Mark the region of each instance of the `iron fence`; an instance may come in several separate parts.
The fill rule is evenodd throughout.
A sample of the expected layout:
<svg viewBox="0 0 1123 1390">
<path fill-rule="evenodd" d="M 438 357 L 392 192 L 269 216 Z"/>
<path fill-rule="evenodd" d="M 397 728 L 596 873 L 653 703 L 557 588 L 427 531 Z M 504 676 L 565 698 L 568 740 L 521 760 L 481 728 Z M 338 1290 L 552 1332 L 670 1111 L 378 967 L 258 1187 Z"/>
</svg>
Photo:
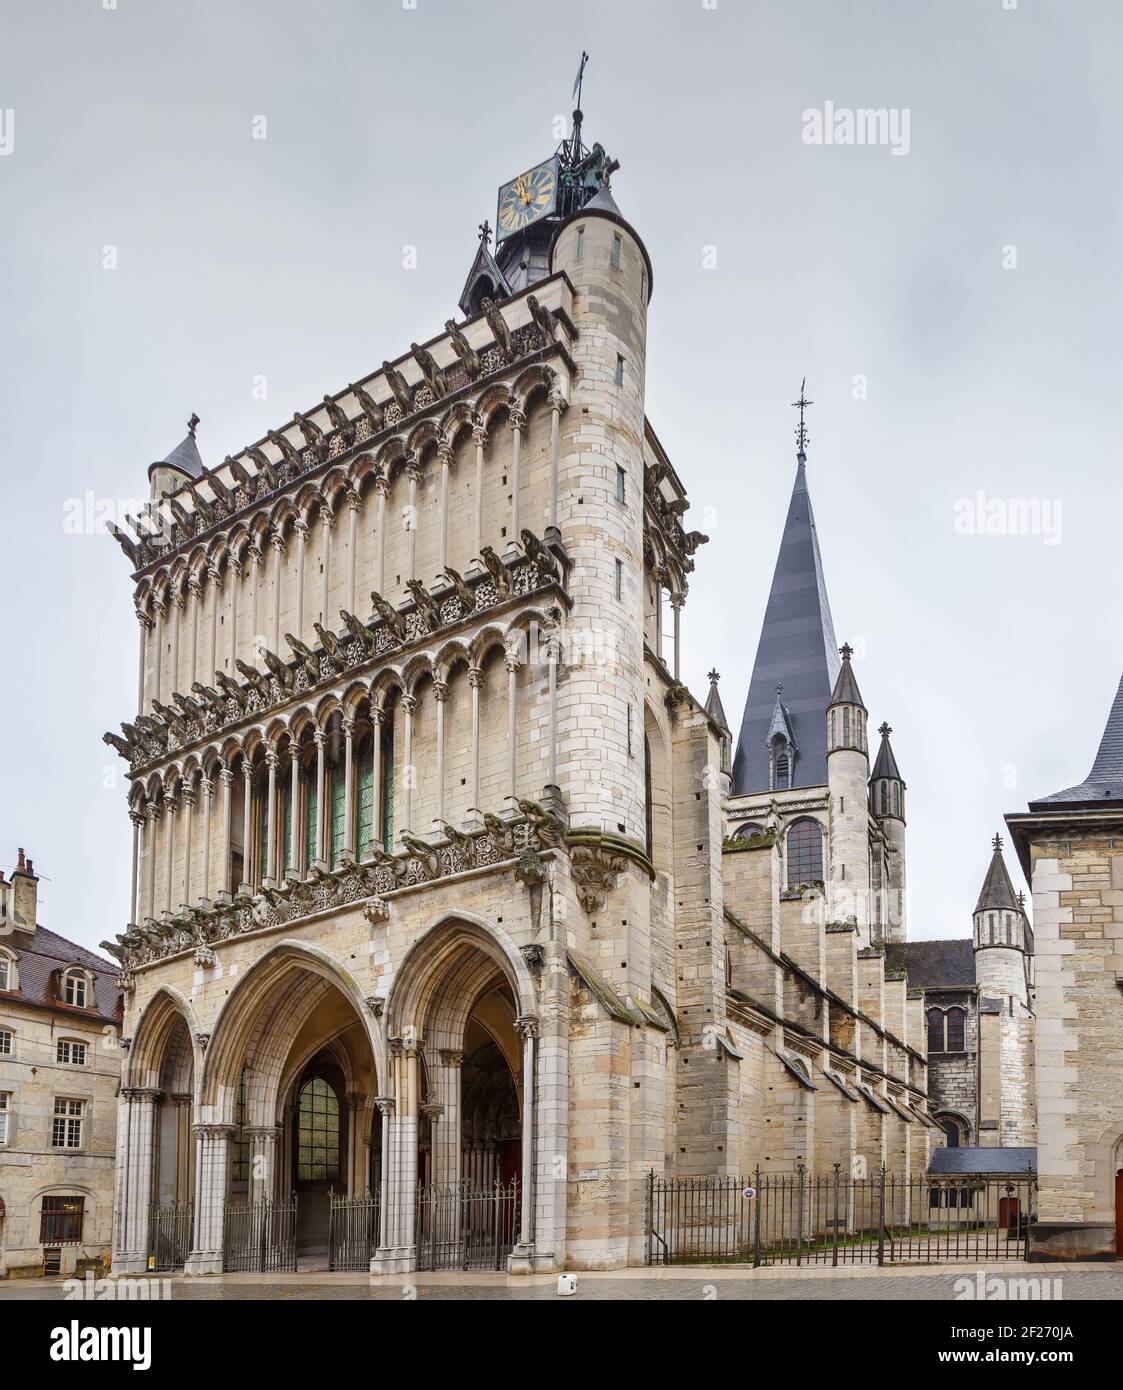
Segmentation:
<svg viewBox="0 0 1123 1390">
<path fill-rule="evenodd" d="M 1028 1234 L 1037 1183 L 1033 1173 L 1004 1177 L 926 1175 L 906 1178 L 882 1170 L 871 1178 L 852 1178 L 836 1167 L 831 1174 L 811 1175 L 802 1167 L 791 1173 L 756 1173 L 750 1177 L 657 1178 L 653 1172 L 648 1177 L 646 1256 L 647 1264 L 725 1263 L 838 1265 L 1024 1259 L 1028 1252 Z"/>
<path fill-rule="evenodd" d="M 253 1201 L 235 1198 L 227 1199 L 224 1204 L 223 1251 L 223 1267 L 225 1271 L 260 1272 L 295 1272 L 297 1266 L 296 1251 L 297 1198 L 295 1194 L 283 1200 L 264 1199 Z"/>
<path fill-rule="evenodd" d="M 379 1242 L 380 1198 L 378 1193 L 367 1192 L 354 1198 L 334 1193 L 330 1194 L 329 1241 L 329 1269 L 333 1271 L 367 1272 Z"/>
<path fill-rule="evenodd" d="M 507 1184 L 496 1182 L 488 1186 L 476 1186 L 467 1183 L 419 1188 L 416 1207 L 416 1243 L 418 1268 L 424 1270 L 502 1270 L 517 1238 L 521 1214 L 519 1183 L 513 1180 Z"/>
<path fill-rule="evenodd" d="M 149 1209 L 147 1255 L 149 1269 L 160 1272 L 173 1272 L 183 1270 L 192 1245 L 194 1224 L 194 1206 L 192 1202 L 153 1203 Z"/>
</svg>

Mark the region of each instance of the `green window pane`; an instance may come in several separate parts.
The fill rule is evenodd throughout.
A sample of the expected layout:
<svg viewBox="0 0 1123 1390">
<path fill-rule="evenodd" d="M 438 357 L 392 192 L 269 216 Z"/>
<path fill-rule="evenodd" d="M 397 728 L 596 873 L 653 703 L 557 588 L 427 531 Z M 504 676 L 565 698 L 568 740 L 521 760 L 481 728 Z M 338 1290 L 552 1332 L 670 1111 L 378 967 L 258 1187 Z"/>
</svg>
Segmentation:
<svg viewBox="0 0 1123 1390">
<path fill-rule="evenodd" d="M 283 843 L 281 851 L 281 856 L 286 875 L 292 868 L 291 839 L 292 818 L 291 778 L 285 784 L 282 790 L 282 825 Z"/>
<path fill-rule="evenodd" d="M 346 802 L 346 792 L 345 773 L 342 765 L 337 765 L 332 768 L 332 778 L 330 806 L 331 810 L 330 843 L 329 862 L 334 866 L 338 863 L 340 854 L 344 846 Z"/>
<path fill-rule="evenodd" d="M 373 835 L 373 814 L 374 808 L 373 785 L 373 771 L 369 756 L 364 756 L 360 767 L 358 779 L 357 832 L 356 853 L 362 858 Z"/>
<path fill-rule="evenodd" d="M 306 866 L 310 866 L 317 856 L 318 791 L 313 777 L 309 774 L 306 799 L 307 809 L 306 834 Z"/>
<path fill-rule="evenodd" d="M 384 738 L 382 766 L 382 846 L 385 853 L 392 853 L 394 836 L 394 767 L 392 734 Z"/>
</svg>

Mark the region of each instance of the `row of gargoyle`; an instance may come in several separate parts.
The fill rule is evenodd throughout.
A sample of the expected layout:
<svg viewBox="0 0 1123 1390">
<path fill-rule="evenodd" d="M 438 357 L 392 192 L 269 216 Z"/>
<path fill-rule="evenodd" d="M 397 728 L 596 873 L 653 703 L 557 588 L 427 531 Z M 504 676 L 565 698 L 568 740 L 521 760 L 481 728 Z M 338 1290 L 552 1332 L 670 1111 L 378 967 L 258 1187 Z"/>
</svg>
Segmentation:
<svg viewBox="0 0 1123 1390">
<path fill-rule="evenodd" d="M 387 427 L 386 408 L 395 403 L 402 419 L 416 413 L 415 391 L 426 386 L 434 401 L 444 398 L 451 388 L 447 369 L 439 367 L 429 351 L 412 342 L 410 352 L 421 373 L 422 381 L 411 388 L 400 371 L 384 360 L 382 372 L 393 399 L 380 405 L 362 385 L 350 383 L 347 389 L 359 406 L 360 416 L 351 421 L 333 396 L 325 395 L 322 402 L 331 428 L 326 431 L 299 411 L 285 428 L 297 427 L 304 441 L 301 450 L 281 432 L 270 429 L 264 438 L 280 452 L 280 460 L 272 462 L 259 445 L 241 451 L 257 469 L 252 475 L 238 459 L 228 454 L 221 465 L 250 500 L 257 500 L 280 487 L 279 465 L 286 465 L 290 479 L 328 459 L 330 442 L 338 438 L 345 451 L 355 443 L 359 420 L 366 421 L 368 438 Z M 216 521 L 215 504 L 220 503 L 224 517 L 236 511 L 233 490 L 212 470 L 204 467 L 201 479 L 181 486 L 196 510 L 193 516 L 173 494 L 165 498 L 175 524 L 188 537 L 196 532 L 196 516 L 202 519 L 204 529 Z M 136 570 L 148 562 L 150 548 L 161 541 L 166 523 L 149 507 L 144 515 L 151 527 L 143 527 L 139 518 L 125 517 L 138 539 L 110 522 L 108 528 Z M 483 300 L 484 315 L 495 338 L 495 348 L 505 366 L 518 355 L 518 331 L 513 335 L 498 306 L 490 299 Z M 444 324 L 452 347 L 469 382 L 477 379 L 483 369 L 482 354 L 473 349 L 452 320 Z M 526 301 L 541 339 L 547 345 L 555 340 L 556 322 L 552 311 L 531 294 Z M 197 482 L 206 482 L 212 494 L 210 500 L 201 495 Z"/>
<path fill-rule="evenodd" d="M 379 619 L 399 646 L 410 638 L 405 615 L 374 590 L 370 593 L 375 615 L 369 626 L 343 608 L 339 611 L 348 635 L 342 640 L 315 621 L 314 625 L 322 651 L 322 657 L 290 632 L 284 635 L 295 657 L 291 664 L 267 649 L 261 653 L 268 675 L 236 657 L 234 666 L 245 679 L 245 688 L 222 670 L 214 672 L 219 691 L 197 681 L 192 684 L 193 697 L 173 691 L 174 707 L 153 699 L 153 715 L 138 715 L 134 722 L 120 724 L 124 737 L 107 731 L 102 740 L 132 764 L 154 755 L 144 746 L 154 739 L 163 748 L 170 733 L 181 745 L 191 738 L 190 721 L 205 729 L 208 708 L 222 724 L 227 722 L 227 701 L 234 701 L 239 716 L 247 710 L 250 691 L 256 691 L 265 704 L 275 703 L 270 677 L 275 679 L 284 697 L 295 690 L 297 670 L 304 669 L 309 686 L 325 678 L 321 664 L 325 659 L 344 669 L 349 664 L 344 643 L 350 638 L 359 643 L 364 661 L 374 654 L 377 640 L 372 627 Z M 524 557 L 537 568 L 539 584 L 560 583 L 563 576 L 560 560 L 533 532 L 521 530 Z M 415 609 L 431 634 L 443 625 L 440 604 L 419 579 L 406 583 Z M 480 556 L 499 602 L 512 595 L 511 576 L 504 561 L 491 546 L 482 546 Z M 457 621 L 476 610 L 480 586 L 473 590 L 456 569 L 446 568 L 444 574 L 462 609 Z"/>
<path fill-rule="evenodd" d="M 465 833 L 443 820 L 444 840 L 431 843 L 407 832 L 400 835 L 403 851 L 394 855 L 373 847 L 366 861 L 349 862 L 329 871 L 315 864 L 304 879 L 286 878 L 278 887 L 263 887 L 258 894 L 238 892 L 228 904 L 187 908 L 169 918 L 132 925 L 113 942 L 103 941 L 100 947 L 126 968 L 194 947 L 206 946 L 233 930 L 243 932 L 306 916 L 333 906 L 359 902 L 369 895 L 391 891 L 409 882 L 429 881 L 484 865 L 507 861 L 527 852 L 557 848 L 565 842 L 566 819 L 534 800 L 518 799 L 518 820 L 482 812 L 483 829 Z"/>
</svg>

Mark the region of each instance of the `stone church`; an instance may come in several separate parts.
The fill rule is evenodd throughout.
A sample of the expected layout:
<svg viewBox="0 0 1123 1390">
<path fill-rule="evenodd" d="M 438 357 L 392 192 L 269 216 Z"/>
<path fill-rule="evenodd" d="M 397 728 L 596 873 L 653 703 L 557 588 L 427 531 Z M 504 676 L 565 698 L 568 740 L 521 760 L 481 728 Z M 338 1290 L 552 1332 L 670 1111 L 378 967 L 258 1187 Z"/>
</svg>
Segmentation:
<svg viewBox="0 0 1123 1390">
<path fill-rule="evenodd" d="M 579 112 L 570 138 L 539 165 L 499 188 L 495 237 L 485 223 L 455 316 L 310 402 L 248 445 L 205 460 L 195 432 L 149 469 L 151 502 L 116 535 L 129 560 L 138 629 L 136 710 L 108 740 L 128 764 L 133 832 L 131 920 L 110 949 L 121 964 L 127 1050 L 118 1132 L 115 1269 L 295 1267 L 296 1260 L 388 1272 L 482 1261 L 516 1271 L 618 1267 L 643 1260 L 646 1177 L 784 1170 L 921 1173 L 944 1134 L 929 1115 L 924 1004 L 885 952 L 905 937 L 905 788 L 883 723 L 874 752 L 849 646 L 836 642 L 810 501 L 802 398 L 794 487 L 736 751 L 714 674 L 702 699 L 680 679 L 680 622 L 703 534 L 689 528 L 687 488 L 648 419 L 644 371 L 654 265 L 609 182 L 617 164 L 582 142 Z M 459 1244 L 443 1238 L 454 1201 Z"/>
</svg>

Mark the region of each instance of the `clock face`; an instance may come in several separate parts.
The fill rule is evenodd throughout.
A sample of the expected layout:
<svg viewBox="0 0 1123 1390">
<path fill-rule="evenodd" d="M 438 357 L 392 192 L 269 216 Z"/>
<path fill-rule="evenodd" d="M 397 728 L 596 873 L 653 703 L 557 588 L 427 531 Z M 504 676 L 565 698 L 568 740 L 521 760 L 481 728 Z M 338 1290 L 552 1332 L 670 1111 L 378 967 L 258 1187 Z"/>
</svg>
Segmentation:
<svg viewBox="0 0 1123 1390">
<path fill-rule="evenodd" d="M 554 211 L 556 205 L 557 183 L 557 158 L 552 158 L 499 188 L 497 216 L 498 233 L 496 240 L 500 241 Z"/>
</svg>

